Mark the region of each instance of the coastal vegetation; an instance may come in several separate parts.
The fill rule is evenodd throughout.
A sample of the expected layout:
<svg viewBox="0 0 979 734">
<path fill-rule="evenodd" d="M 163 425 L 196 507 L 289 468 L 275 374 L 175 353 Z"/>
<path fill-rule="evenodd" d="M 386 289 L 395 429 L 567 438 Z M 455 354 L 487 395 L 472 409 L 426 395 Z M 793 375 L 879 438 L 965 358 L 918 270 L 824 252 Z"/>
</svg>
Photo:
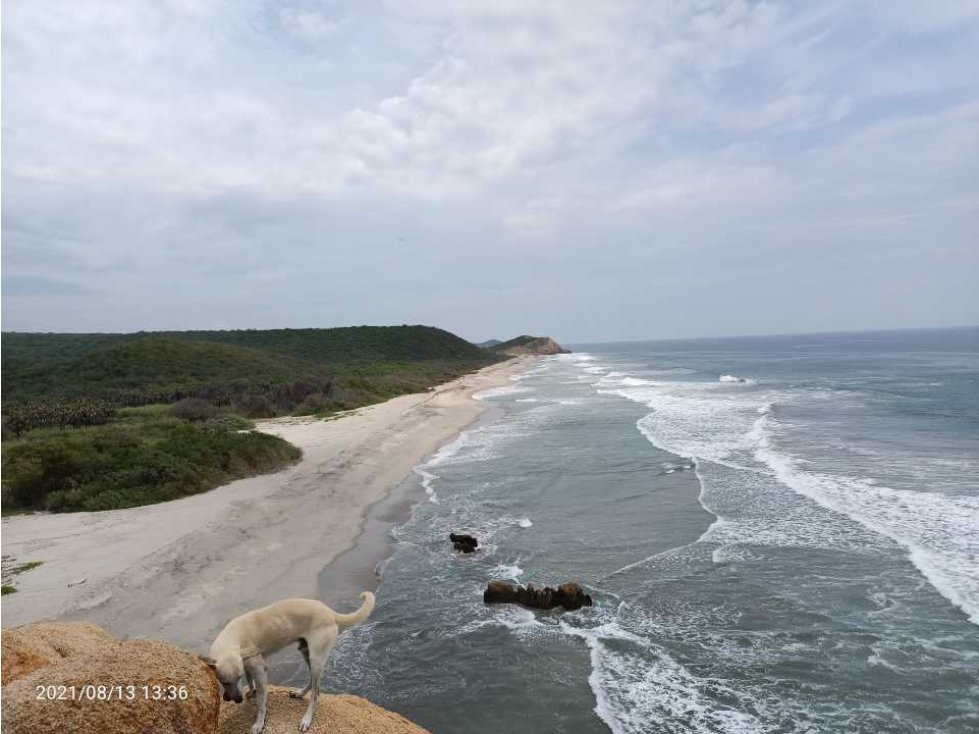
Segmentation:
<svg viewBox="0 0 979 734">
<path fill-rule="evenodd" d="M 4 512 L 101 510 L 143 505 L 201 492 L 237 478 L 276 470 L 298 459 L 299 450 L 280 439 L 250 430 L 254 419 L 286 415 L 325 416 L 427 388 L 504 358 L 440 329 L 425 326 L 365 327 L 346 328 L 171 332 L 124 334 L 2 334 Z"/>
<path fill-rule="evenodd" d="M 424 326 L 364 327 L 345 328 L 167 332 L 127 334 L 31 334 L 9 333 L 2 334 L 4 415 L 9 416 L 13 406 L 53 401 L 100 400 L 120 407 L 172 402 L 195 396 L 249 417 L 345 410 L 430 386 L 501 359 L 444 330 Z"/>
<path fill-rule="evenodd" d="M 115 509 L 174 499 L 210 489 L 232 480 L 281 468 L 298 459 L 301 451 L 278 437 L 254 431 L 235 429 L 216 419 L 192 422 L 168 415 L 117 421 L 110 425 L 73 430 L 47 429 L 34 431 L 4 448 L 4 499 L 16 508 L 61 512 Z"/>
<path fill-rule="evenodd" d="M 16 583 L 16 577 L 25 572 L 30 571 L 41 566 L 44 563 L 40 561 L 34 561 L 23 563 L 17 563 L 13 557 L 4 555 L 2 558 L 2 587 L 0 587 L 0 594 L 5 595 L 11 594 L 17 592 Z"/>
</svg>

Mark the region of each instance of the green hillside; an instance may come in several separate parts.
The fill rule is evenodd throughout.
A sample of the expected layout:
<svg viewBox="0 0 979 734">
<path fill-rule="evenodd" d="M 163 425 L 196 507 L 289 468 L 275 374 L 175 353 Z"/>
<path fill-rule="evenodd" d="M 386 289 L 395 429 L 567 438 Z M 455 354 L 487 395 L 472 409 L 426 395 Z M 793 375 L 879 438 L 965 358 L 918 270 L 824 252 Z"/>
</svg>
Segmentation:
<svg viewBox="0 0 979 734">
<path fill-rule="evenodd" d="M 169 393 L 185 392 L 226 383 L 312 379 L 322 371 L 320 367 L 294 358 L 269 352 L 217 343 L 155 336 L 142 336 L 136 339 L 112 341 L 74 357 L 29 362 L 26 354 L 14 360 L 4 353 L 3 384 L 5 400 L 20 400 L 51 396 L 104 398 L 124 404 L 167 401 Z M 138 394 L 145 395 L 146 400 L 131 399 Z"/>
<path fill-rule="evenodd" d="M 418 325 L 387 326 L 364 326 L 323 329 L 291 329 L 174 332 L 163 335 L 179 338 L 207 341 L 265 350 L 320 362 L 383 361 L 483 360 L 487 357 L 479 347 L 449 332 L 437 328 Z"/>
<path fill-rule="evenodd" d="M 122 406 L 174 401 L 190 395 L 227 402 L 243 394 L 295 392 L 306 393 L 292 402 L 297 404 L 312 393 L 334 392 L 339 407 L 351 407 L 407 391 L 418 390 L 500 359 L 444 330 L 422 326 L 168 332 L 125 334 L 29 334 L 7 333 L 2 335 L 2 380 L 5 405 L 45 398 L 100 398 Z M 264 410 L 243 410 L 247 413 L 272 414 L 291 411 L 296 405 L 280 405 Z"/>
<path fill-rule="evenodd" d="M 418 325 L 405 326 L 367 326 L 315 329 L 227 330 L 148 332 L 125 334 L 2 333 L 3 366 L 31 363 L 74 360 L 84 355 L 111 347 L 152 338 L 210 342 L 267 351 L 320 362 L 467 360 L 486 359 L 483 350 L 453 334 L 438 328 Z"/>
<path fill-rule="evenodd" d="M 349 328 L 171 332 L 124 334 L 2 334 L 4 509 L 56 511 L 97 510 L 140 505 L 204 491 L 235 478 L 278 469 L 298 458 L 298 450 L 280 439 L 252 432 L 248 419 L 291 414 L 328 415 L 427 388 L 505 358 L 478 347 L 444 330 L 423 326 L 361 327 Z"/>
</svg>

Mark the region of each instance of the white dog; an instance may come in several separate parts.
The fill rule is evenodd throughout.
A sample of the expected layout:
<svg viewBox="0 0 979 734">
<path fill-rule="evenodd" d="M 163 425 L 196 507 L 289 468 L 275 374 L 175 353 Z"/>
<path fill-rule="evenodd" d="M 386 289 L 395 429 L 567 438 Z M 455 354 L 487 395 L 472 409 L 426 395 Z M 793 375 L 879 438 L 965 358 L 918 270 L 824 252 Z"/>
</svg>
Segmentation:
<svg viewBox="0 0 979 734">
<path fill-rule="evenodd" d="M 265 657 L 296 641 L 310 671 L 310 682 L 303 690 L 291 692 L 291 696 L 299 698 L 311 691 L 311 699 L 299 726 L 300 732 L 307 732 L 312 722 L 319 692 L 320 678 L 341 629 L 365 621 L 373 611 L 375 600 L 373 593 L 364 591 L 360 596 L 363 601 L 359 609 L 351 614 L 337 613 L 320 601 L 308 599 L 288 599 L 242 615 L 229 622 L 212 644 L 209 655 L 200 658 L 214 669 L 222 686 L 224 700 L 239 703 L 243 700 L 239 687 L 240 679 L 246 676 L 250 689 L 249 696 L 255 695 L 259 709 L 250 734 L 261 734 L 265 725 L 268 685 Z"/>
</svg>

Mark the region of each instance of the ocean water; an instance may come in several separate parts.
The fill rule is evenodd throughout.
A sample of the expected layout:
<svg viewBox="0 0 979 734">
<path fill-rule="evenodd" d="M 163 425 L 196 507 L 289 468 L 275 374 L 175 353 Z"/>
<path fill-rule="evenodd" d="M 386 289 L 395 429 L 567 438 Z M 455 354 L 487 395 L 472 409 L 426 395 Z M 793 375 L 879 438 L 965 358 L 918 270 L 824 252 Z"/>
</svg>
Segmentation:
<svg viewBox="0 0 979 734">
<path fill-rule="evenodd" d="M 583 345 L 574 354 L 543 358 L 510 385 L 481 395 L 493 407 L 485 419 L 416 470 L 420 501 L 396 533 L 395 553 L 385 564 L 372 623 L 343 635 L 325 682 L 329 688 L 363 694 L 439 733 L 650 732 L 979 732 L 979 328 L 936 331 Z M 594 595 L 596 606 L 569 613 L 483 605 L 480 592 L 492 578 L 551 585 L 576 578 Z M 482 549 L 471 557 L 454 553 L 447 537 L 451 531 L 475 533 Z"/>
</svg>

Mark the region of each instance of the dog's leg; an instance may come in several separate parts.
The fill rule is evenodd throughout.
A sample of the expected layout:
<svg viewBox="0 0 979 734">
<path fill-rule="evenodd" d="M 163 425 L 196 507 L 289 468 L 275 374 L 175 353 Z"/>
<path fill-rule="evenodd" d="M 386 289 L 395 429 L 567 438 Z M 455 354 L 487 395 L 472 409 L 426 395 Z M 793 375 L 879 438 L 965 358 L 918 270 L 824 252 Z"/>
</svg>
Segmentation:
<svg viewBox="0 0 979 734">
<path fill-rule="evenodd" d="M 254 682 L 257 704 L 256 718 L 251 730 L 251 734 L 261 734 L 265 726 L 268 691 L 267 667 L 263 656 L 259 655 L 245 661 L 246 670 L 250 671 L 250 677 Z"/>
<path fill-rule="evenodd" d="M 250 699 L 255 697 L 256 693 L 256 688 L 252 673 L 250 669 L 246 665 L 245 670 L 245 675 L 246 681 L 248 685 L 248 690 L 246 694 L 246 699 Z"/>
<path fill-rule="evenodd" d="M 310 674 L 310 682 L 303 688 L 290 691 L 289 695 L 293 698 L 303 698 L 307 692 L 311 691 L 313 671 L 310 662 L 308 646 L 304 639 L 300 639 L 299 644 L 299 650 L 302 655 Z"/>
<path fill-rule="evenodd" d="M 310 727 L 314 716 L 319 694 L 320 680 L 331 652 L 335 643 L 338 632 L 337 627 L 333 627 L 318 633 L 307 638 L 308 651 L 311 674 L 311 695 L 309 704 L 299 726 L 299 732 L 306 732 Z"/>
</svg>

